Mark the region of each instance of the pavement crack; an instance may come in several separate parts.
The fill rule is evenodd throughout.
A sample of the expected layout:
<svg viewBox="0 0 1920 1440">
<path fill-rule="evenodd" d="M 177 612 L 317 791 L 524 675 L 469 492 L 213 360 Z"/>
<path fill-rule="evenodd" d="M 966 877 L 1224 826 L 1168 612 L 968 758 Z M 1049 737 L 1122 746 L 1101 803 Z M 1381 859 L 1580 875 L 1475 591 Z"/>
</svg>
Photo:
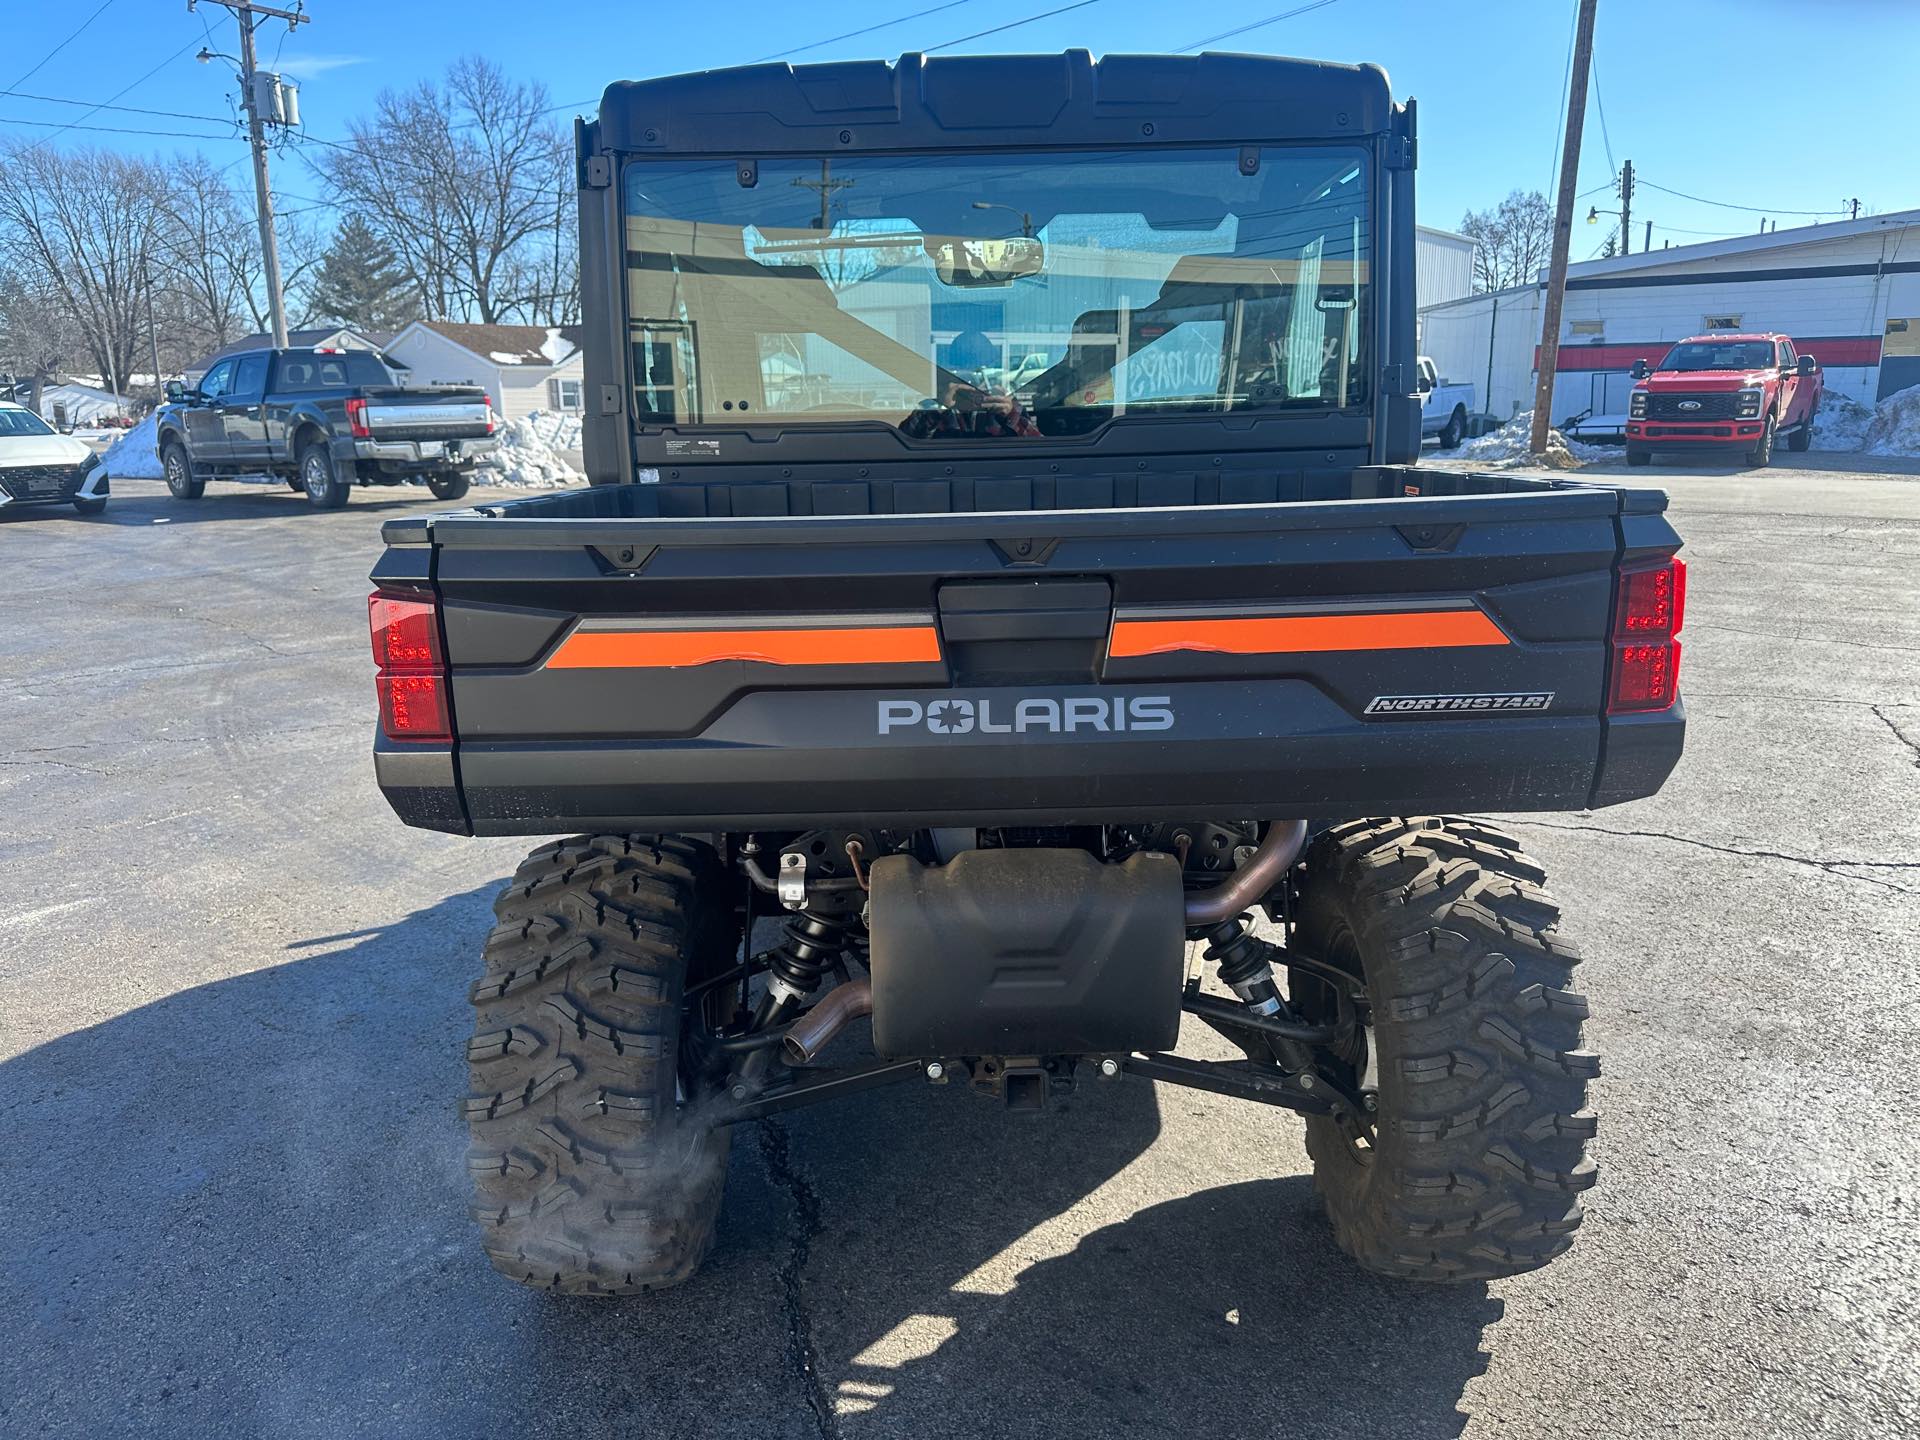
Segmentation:
<svg viewBox="0 0 1920 1440">
<path fill-rule="evenodd" d="M 1772 860 L 1814 868 L 1845 878 L 1875 885 L 1901 893 L 1920 893 L 1908 887 L 1870 876 L 1850 873 L 1857 870 L 1920 871 L 1920 861 L 1888 861 L 1853 859 L 1824 859 L 1765 849 L 1729 846 L 1669 832 L 1636 829 L 1626 830 L 1594 825 L 1563 823 L 1535 820 L 1504 820 L 1504 824 L 1561 831 L 1595 833 L 1623 838 L 1645 838 L 1690 846 L 1734 857 Z"/>
<path fill-rule="evenodd" d="M 1717 630 L 1757 637 L 1830 646 L 1843 646 L 1893 652 L 1920 652 L 1920 646 L 1897 645 L 1874 642 L 1864 642 L 1820 635 L 1791 634 L 1767 630 L 1754 629 L 1718 622 L 1696 620 L 1692 627 L 1696 632 L 1700 630 Z"/>
<path fill-rule="evenodd" d="M 29 766 L 48 766 L 96 776 L 108 776 L 115 773 L 109 770 L 67 761 L 44 758 L 0 760 L 0 767 L 15 768 L 23 768 Z"/>
<path fill-rule="evenodd" d="M 813 1240 L 821 1230 L 818 1193 L 792 1163 L 789 1131 L 775 1120 L 762 1123 L 759 1138 L 763 1162 L 770 1179 L 789 1194 L 792 1212 L 788 1257 L 779 1274 L 788 1327 L 788 1363 L 801 1386 L 821 1440 L 840 1440 L 837 1413 L 821 1379 L 810 1308 L 805 1294 L 804 1276 Z"/>
<path fill-rule="evenodd" d="M 1920 769 L 1920 742 L 1905 733 L 1880 705 L 1873 705 L 1871 710 L 1882 721 L 1899 741 L 1905 746 L 1912 756 L 1914 765 Z"/>
</svg>

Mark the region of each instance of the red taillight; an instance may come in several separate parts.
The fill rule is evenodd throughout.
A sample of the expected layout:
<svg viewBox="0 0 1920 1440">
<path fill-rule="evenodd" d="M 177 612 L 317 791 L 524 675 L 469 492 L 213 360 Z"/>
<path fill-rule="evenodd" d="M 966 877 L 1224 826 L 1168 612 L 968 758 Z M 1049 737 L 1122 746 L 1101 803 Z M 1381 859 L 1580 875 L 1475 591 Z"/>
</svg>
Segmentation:
<svg viewBox="0 0 1920 1440">
<path fill-rule="evenodd" d="M 420 592 L 382 590 L 369 596 L 369 620 L 373 653 L 377 668 L 376 686 L 382 732 L 390 739 L 420 742 L 451 742 L 451 732 L 447 693 L 447 671 L 440 641 L 437 611 L 433 600 Z"/>
<path fill-rule="evenodd" d="M 496 430 L 496 419 L 490 395 L 483 395 L 483 400 L 486 410 L 486 433 L 491 436 Z"/>
<path fill-rule="evenodd" d="M 351 436 L 356 439 L 371 439 L 372 433 L 367 418 L 367 401 L 360 397 L 351 397 L 344 403 Z"/>
<path fill-rule="evenodd" d="M 1675 557 L 1622 568 L 1613 631 L 1613 660 L 1608 713 L 1656 711 L 1670 708 L 1676 701 L 1681 647 L 1677 637 L 1684 620 L 1685 564 Z"/>
</svg>

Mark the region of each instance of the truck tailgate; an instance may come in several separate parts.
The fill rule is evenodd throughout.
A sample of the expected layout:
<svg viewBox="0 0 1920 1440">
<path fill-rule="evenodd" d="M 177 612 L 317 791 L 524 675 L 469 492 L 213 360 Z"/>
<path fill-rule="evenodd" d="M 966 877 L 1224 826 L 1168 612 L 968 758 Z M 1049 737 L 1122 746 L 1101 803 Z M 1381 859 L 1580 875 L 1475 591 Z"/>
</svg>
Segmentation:
<svg viewBox="0 0 1920 1440">
<path fill-rule="evenodd" d="M 518 507 L 389 525 L 379 582 L 431 584 L 441 601 L 456 744 L 436 754 L 382 739 L 377 757 L 390 799 L 457 786 L 458 808 L 433 795 L 439 826 L 497 835 L 588 828 L 753 830 L 817 825 L 1062 824 L 1194 816 L 1343 816 L 1450 809 L 1573 809 L 1651 794 L 1679 756 L 1682 715 L 1604 716 L 1617 564 L 1626 555 L 1671 553 L 1679 542 L 1653 502 L 1613 489 L 1576 487 L 1529 493 L 1159 509 L 771 518 L 518 517 Z"/>
</svg>

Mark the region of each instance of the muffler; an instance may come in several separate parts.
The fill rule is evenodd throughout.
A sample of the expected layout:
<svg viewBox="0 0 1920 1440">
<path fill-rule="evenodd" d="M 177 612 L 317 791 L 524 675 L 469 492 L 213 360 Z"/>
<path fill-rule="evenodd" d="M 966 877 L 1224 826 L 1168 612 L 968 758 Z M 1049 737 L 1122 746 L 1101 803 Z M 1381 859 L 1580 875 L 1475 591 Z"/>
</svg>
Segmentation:
<svg viewBox="0 0 1920 1440">
<path fill-rule="evenodd" d="M 874 1050 L 885 1058 L 1118 1054 L 1171 1047 L 1178 1037 L 1186 923 L 1180 862 L 1168 854 L 1139 853 L 1116 866 L 1071 848 L 966 851 L 945 865 L 928 866 L 900 854 L 875 861 L 870 872 L 871 995 Z"/>
</svg>

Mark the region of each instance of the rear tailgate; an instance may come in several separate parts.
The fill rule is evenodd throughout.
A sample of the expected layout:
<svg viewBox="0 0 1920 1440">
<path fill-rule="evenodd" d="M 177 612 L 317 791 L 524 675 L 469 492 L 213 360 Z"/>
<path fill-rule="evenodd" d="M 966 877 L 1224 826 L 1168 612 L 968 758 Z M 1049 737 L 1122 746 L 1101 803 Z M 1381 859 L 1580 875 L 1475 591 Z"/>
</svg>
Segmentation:
<svg viewBox="0 0 1920 1440">
<path fill-rule="evenodd" d="M 519 508 L 390 524 L 379 580 L 432 582 L 442 600 L 456 743 L 451 753 L 379 741 L 382 787 L 412 823 L 493 834 L 550 833 L 577 828 L 773 829 L 813 825 L 1050 824 L 1191 817 L 1343 816 L 1451 809 L 1575 809 L 1653 792 L 1679 756 L 1681 711 L 1608 720 L 1604 714 L 1617 563 L 1678 548 L 1655 494 L 1577 487 L 1531 493 L 1162 509 L 778 518 L 521 518 Z"/>
<path fill-rule="evenodd" d="M 430 390 L 397 388 L 368 388 L 360 392 L 367 402 L 366 422 L 375 440 L 433 440 L 482 438 L 493 432 L 493 418 L 488 395 L 477 387 L 447 387 Z"/>
</svg>

